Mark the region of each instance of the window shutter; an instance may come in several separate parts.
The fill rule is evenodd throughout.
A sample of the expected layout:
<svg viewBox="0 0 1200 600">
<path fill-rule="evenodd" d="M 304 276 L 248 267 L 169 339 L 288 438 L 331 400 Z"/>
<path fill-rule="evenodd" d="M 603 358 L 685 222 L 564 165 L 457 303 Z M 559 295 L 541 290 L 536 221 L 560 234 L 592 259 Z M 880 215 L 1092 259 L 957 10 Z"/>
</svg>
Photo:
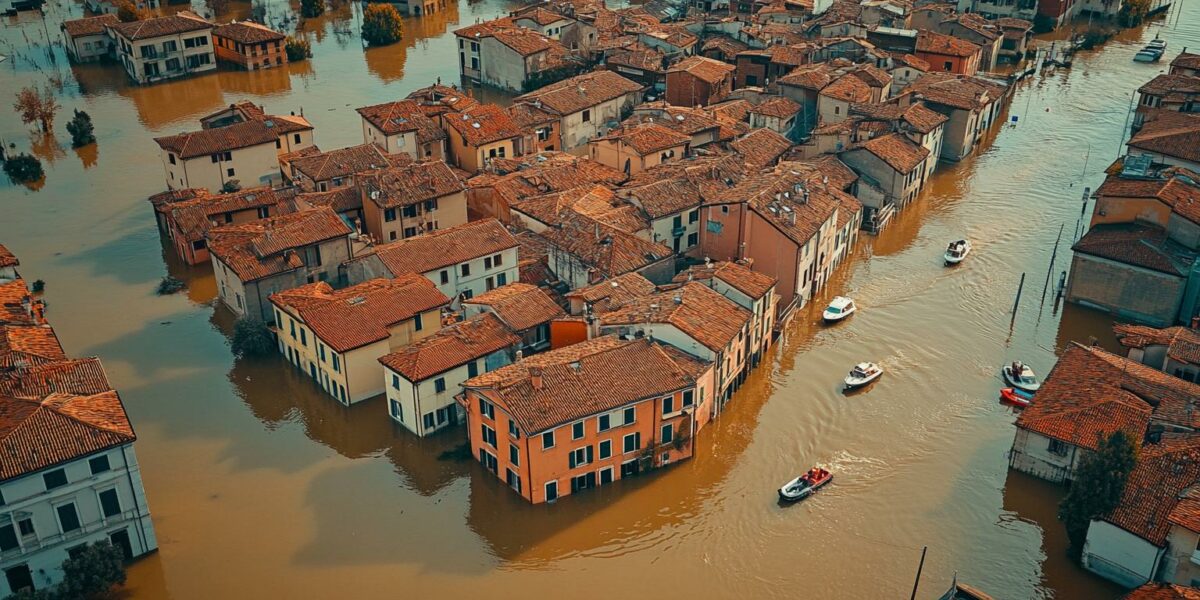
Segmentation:
<svg viewBox="0 0 1200 600">
<path fill-rule="evenodd" d="M 569 453 L 569 468 L 573 468 L 572 469 L 576 467 L 575 452 L 573 451 Z"/>
<path fill-rule="evenodd" d="M 589 463 L 593 462 L 594 458 L 594 446 L 590 445 L 586 447 L 586 462 Z"/>
</svg>

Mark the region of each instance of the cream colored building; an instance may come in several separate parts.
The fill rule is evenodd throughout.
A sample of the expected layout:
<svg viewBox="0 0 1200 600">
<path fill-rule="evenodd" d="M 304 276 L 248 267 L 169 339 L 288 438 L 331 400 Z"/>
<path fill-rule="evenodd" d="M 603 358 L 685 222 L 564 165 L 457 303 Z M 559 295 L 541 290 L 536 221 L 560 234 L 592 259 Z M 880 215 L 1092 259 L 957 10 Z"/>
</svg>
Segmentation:
<svg viewBox="0 0 1200 600">
<path fill-rule="evenodd" d="M 605 135 L 619 123 L 642 99 L 642 86 L 613 72 L 604 70 L 582 74 L 541 88 L 535 91 L 515 98 L 514 102 L 531 104 L 541 110 L 557 116 L 560 122 L 559 133 L 561 138 L 559 146 L 562 150 L 579 154 L 588 141 L 596 137 Z"/>
<path fill-rule="evenodd" d="M 691 137 L 671 130 L 657 124 L 646 123 L 632 127 L 615 131 L 604 137 L 596 138 L 588 142 L 592 160 L 621 171 L 630 176 L 654 166 L 683 159 L 687 152 Z"/>
<path fill-rule="evenodd" d="M 114 40 L 116 57 L 134 83 L 144 84 L 191 74 L 214 70 L 216 63 L 212 36 L 213 24 L 188 10 L 171 15 L 151 18 L 127 23 L 113 23 L 106 27 Z"/>
<path fill-rule="evenodd" d="M 441 328 L 441 308 L 450 300 L 425 278 L 418 275 L 408 275 L 391 279 L 376 279 L 338 290 L 320 282 L 273 294 L 270 298 L 273 308 L 273 322 L 279 349 L 289 362 L 311 378 L 325 392 L 343 404 L 349 405 L 384 393 L 380 357 L 431 335 Z"/>
<path fill-rule="evenodd" d="M 279 163 L 279 155 L 312 147 L 314 143 L 312 125 L 302 116 L 265 116 L 263 117 L 171 136 L 156 138 L 169 189 L 204 188 L 214 193 L 220 193 L 226 184 L 235 180 L 242 187 L 280 184 L 283 179 Z"/>
</svg>

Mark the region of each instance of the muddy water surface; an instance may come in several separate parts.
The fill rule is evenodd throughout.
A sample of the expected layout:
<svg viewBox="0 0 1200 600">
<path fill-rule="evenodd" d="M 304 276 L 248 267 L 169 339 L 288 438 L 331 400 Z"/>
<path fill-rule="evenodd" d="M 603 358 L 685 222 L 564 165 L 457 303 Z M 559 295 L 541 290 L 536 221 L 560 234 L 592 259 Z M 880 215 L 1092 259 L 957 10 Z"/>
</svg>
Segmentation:
<svg viewBox="0 0 1200 600">
<path fill-rule="evenodd" d="M 1112 343 L 1106 316 L 1041 300 L 1057 232 L 1065 226 L 1050 284 L 1067 265 L 1084 186 L 1095 187 L 1118 149 L 1133 89 L 1167 66 L 1134 64 L 1131 56 L 1158 27 L 1128 31 L 1101 49 L 1078 56 L 1074 67 L 1021 85 L 1010 111 L 1018 125 L 1004 125 L 970 160 L 941 169 L 922 198 L 881 236 L 864 240 L 828 291 L 854 295 L 863 310 L 842 326 L 822 327 L 816 312 L 804 312 L 699 445 L 697 458 L 669 470 L 545 506 L 526 506 L 473 463 L 437 458 L 459 442 L 460 432 L 421 441 L 391 426 L 379 401 L 342 409 L 276 358 L 235 361 L 228 350 L 229 313 L 215 307 L 211 270 L 181 266 L 161 245 L 145 197 L 165 187 L 152 138 L 194 128 L 197 117 L 248 98 L 275 112 L 302 111 L 317 126 L 317 144 L 328 149 L 361 142 L 355 107 L 391 99 L 457 72 L 452 28 L 501 14 L 509 5 L 488 0 L 460 3 L 442 15 L 406 22 L 406 39 L 392 47 L 362 51 L 355 10 L 346 7 L 304 24 L 317 56 L 308 62 L 259 73 L 222 72 L 146 87 L 132 87 L 114 66 L 71 66 L 44 38 L 64 16 L 82 15 L 74 3 L 51 5 L 46 24 L 30 14 L 1 22 L 0 101 L 30 82 L 62 87 L 57 137 L 33 133 L 9 110 L 0 110 L 0 139 L 43 157 L 49 177 L 34 190 L 0 181 L 0 239 L 19 255 L 26 278 L 46 280 L 51 319 L 70 354 L 101 356 L 134 421 L 142 469 L 161 549 L 131 568 L 129 586 L 137 598 L 216 598 L 531 597 L 552 590 L 578 597 L 797 597 L 907 598 L 922 546 L 930 547 L 919 597 L 932 597 L 957 574 L 1000 598 L 1115 598 L 1120 592 L 1065 561 L 1063 532 L 1053 518 L 1060 489 L 1006 470 L 1014 414 L 996 403 L 999 364 L 1021 357 L 1043 375 L 1070 341 Z M 814 462 L 836 472 L 836 484 L 801 506 L 780 507 L 773 489 Z M 880 361 L 889 372 L 873 389 L 847 398 L 838 389 L 848 365 L 864 360 Z M 92 113 L 99 145 L 74 151 L 63 128 L 72 107 Z M 1186 45 L 1200 48 L 1200 7 L 1186 6 L 1178 27 L 1162 29 L 1174 52 Z M 975 241 L 972 257 L 954 270 L 941 265 L 942 247 L 963 235 Z M 157 298 L 153 288 L 167 272 L 189 281 L 187 293 Z M 1022 271 L 1027 273 L 1024 295 L 1010 329 L 1010 311 Z M 274 2 L 267 14 L 276 23 L 296 7 Z M 248 14 L 248 3 L 232 2 L 233 15 Z"/>
</svg>

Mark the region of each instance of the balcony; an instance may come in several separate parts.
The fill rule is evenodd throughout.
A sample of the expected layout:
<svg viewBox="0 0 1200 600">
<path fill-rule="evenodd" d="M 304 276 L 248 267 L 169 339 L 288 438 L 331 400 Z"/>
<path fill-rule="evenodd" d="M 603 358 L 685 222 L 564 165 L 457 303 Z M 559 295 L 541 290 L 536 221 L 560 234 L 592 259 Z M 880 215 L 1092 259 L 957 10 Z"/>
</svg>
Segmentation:
<svg viewBox="0 0 1200 600">
<path fill-rule="evenodd" d="M 4 561 L 63 543 L 81 539 L 113 525 L 137 518 L 137 508 L 124 511 L 114 516 L 100 519 L 89 523 L 82 524 L 80 528 L 66 533 L 57 533 L 40 537 L 35 534 L 21 540 L 20 547 L 8 550 L 0 553 L 0 561 Z"/>
<path fill-rule="evenodd" d="M 683 236 L 686 232 L 686 228 L 683 226 L 677 226 L 672 228 L 671 233 L 672 237 L 678 238 Z"/>
</svg>

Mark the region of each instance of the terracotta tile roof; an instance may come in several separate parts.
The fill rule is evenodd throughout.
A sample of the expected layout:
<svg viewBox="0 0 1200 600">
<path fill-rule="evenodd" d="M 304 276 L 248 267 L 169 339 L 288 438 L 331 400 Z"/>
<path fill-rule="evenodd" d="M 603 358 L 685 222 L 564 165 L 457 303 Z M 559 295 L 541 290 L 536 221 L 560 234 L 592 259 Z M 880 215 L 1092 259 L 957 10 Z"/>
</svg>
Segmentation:
<svg viewBox="0 0 1200 600">
<path fill-rule="evenodd" d="M 1130 348 L 1141 348 L 1158 345 L 1167 346 L 1167 356 L 1177 361 L 1192 364 L 1200 365 L 1200 332 L 1189 327 L 1179 326 L 1164 328 L 1155 328 L 1146 326 L 1127 324 L 1116 324 L 1113 329 L 1121 345 Z"/>
<path fill-rule="evenodd" d="M 878 158 L 900 173 L 907 174 L 918 168 L 929 155 L 929 150 L 923 146 L 916 145 L 904 135 L 894 133 L 870 139 L 861 144 L 851 148 L 851 152 L 858 149 L 865 150 Z"/>
<path fill-rule="evenodd" d="M 360 210 L 362 206 L 362 196 L 360 190 L 355 186 L 344 186 L 339 188 L 324 192 L 301 193 L 296 196 L 297 203 L 303 203 L 303 207 L 315 208 L 325 206 L 331 208 L 334 212 L 341 213 Z"/>
<path fill-rule="evenodd" d="M 1193 433 L 1181 434 L 1166 433 L 1159 444 L 1145 444 L 1139 452 L 1137 463 L 1127 481 L 1119 504 L 1105 520 L 1159 547 L 1164 547 L 1170 527 L 1169 516 L 1178 503 L 1180 494 L 1200 482 L 1200 436 Z"/>
<path fill-rule="evenodd" d="M 425 273 L 519 246 L 518 242 L 508 230 L 495 219 L 484 219 L 414 237 L 377 246 L 370 252 L 378 257 L 395 277 L 407 273 Z"/>
<path fill-rule="evenodd" d="M 690 136 L 720 128 L 720 122 L 702 108 L 681 107 L 669 105 L 665 102 L 659 101 L 642 104 L 636 107 L 633 114 L 622 123 L 627 126 L 644 123 L 653 123 L 683 134 Z"/>
<path fill-rule="evenodd" d="M 12 253 L 2 244 L 0 244 L 0 268 L 10 267 L 14 267 L 20 264 L 16 256 Z"/>
<path fill-rule="evenodd" d="M 126 23 L 120 22 L 109 24 L 107 27 L 130 41 L 142 40 L 197 31 L 212 29 L 214 25 L 199 16 L 188 11 L 181 11 L 176 14 L 158 17 L 154 17 Z"/>
<path fill-rule="evenodd" d="M 1195 410 L 1195 400 L 1200 397 L 1200 386 L 1123 356 L 1096 349 L 1093 352 L 1096 358 L 1107 363 L 1109 373 L 1120 373 L 1120 388 L 1153 406 L 1152 421 L 1193 429 L 1200 428 L 1200 411 Z"/>
<path fill-rule="evenodd" d="M 1191 531 L 1200 533 L 1200 489 L 1193 487 L 1183 493 L 1175 506 L 1168 515 L 1167 519 L 1169 523 L 1183 527 Z M 1200 589 L 1192 588 L 1196 593 L 1196 598 L 1200 600 Z"/>
<path fill-rule="evenodd" d="M 700 51 L 706 53 L 714 50 L 719 52 L 727 58 L 735 56 L 739 53 L 747 50 L 748 46 L 742 42 L 727 36 L 721 35 L 717 35 L 706 38 Z"/>
<path fill-rule="evenodd" d="M 442 161 L 430 161 L 399 166 L 395 166 L 359 174 L 355 179 L 356 184 L 371 202 L 382 209 L 401 207 L 454 194 L 465 189 L 465 184 L 461 178 Z"/>
<path fill-rule="evenodd" d="M 366 171 L 384 168 L 389 165 L 389 158 L 379 147 L 372 143 L 366 143 L 294 159 L 288 161 L 294 171 L 304 175 L 314 182 L 320 182 L 347 177 Z"/>
<path fill-rule="evenodd" d="M 1171 61 L 1170 66 L 1173 69 L 1177 68 L 1192 69 L 1200 69 L 1200 54 L 1182 52 Z"/>
<path fill-rule="evenodd" d="M 1127 142 L 1128 147 L 1174 157 L 1193 162 L 1200 162 L 1200 114 L 1160 110 L 1154 112 L 1143 125 L 1141 129 Z"/>
<path fill-rule="evenodd" d="M 686 72 L 695 77 L 712 84 L 718 83 L 731 75 L 736 68 L 734 65 L 701 56 L 691 56 L 673 65 L 668 69 L 668 73 L 681 72 Z"/>
<path fill-rule="evenodd" d="M 941 113 L 932 110 L 928 108 L 921 102 L 917 102 L 910 105 L 903 113 L 903 120 L 907 123 L 915 130 L 924 134 L 928 134 L 941 125 L 950 119 Z"/>
<path fill-rule="evenodd" d="M 282 132 L 274 126 L 275 120 L 251 120 L 232 124 L 227 126 L 184 133 L 177 135 L 155 138 L 155 142 L 163 149 L 176 154 L 185 159 L 193 158 L 265 144 L 275 144 Z"/>
<path fill-rule="evenodd" d="M 1200 589 L 1171 584 L 1153 582 L 1144 584 L 1121 597 L 1121 600 L 1200 600 Z"/>
<path fill-rule="evenodd" d="M 216 221 L 226 213 L 234 213 L 268 207 L 278 207 L 296 194 L 294 190 L 275 190 L 268 186 L 263 186 L 226 194 L 207 195 L 165 206 L 172 228 L 187 241 L 196 241 L 204 238 L 208 231 L 222 224 Z"/>
<path fill-rule="evenodd" d="M 110 13 L 97 16 L 63 21 L 61 25 L 62 30 L 66 32 L 70 37 L 77 38 L 82 36 L 101 35 L 106 33 L 106 26 L 119 23 L 119 19 L 115 13 Z"/>
<path fill-rule="evenodd" d="M 339 352 L 345 352 L 390 338 L 389 328 L 446 304 L 450 301 L 428 278 L 417 274 L 403 274 L 392 279 L 378 278 L 345 288 L 336 290 L 323 281 L 272 294 L 269 298 L 273 304 L 288 313 L 299 317 L 326 345 Z"/>
<path fill-rule="evenodd" d="M 639 32 L 639 39 L 644 36 L 660 40 L 672 46 L 686 51 L 698 43 L 699 38 L 683 26 L 672 23 L 657 23 L 656 20 L 651 20 L 647 29 Z"/>
<path fill-rule="evenodd" d="M 209 190 L 202 188 L 186 188 L 175 190 L 169 190 L 152 195 L 146 199 L 150 202 L 157 212 L 168 212 L 172 209 L 172 204 L 194 199 L 198 197 L 209 195 Z"/>
<path fill-rule="evenodd" d="M 352 229 L 327 206 L 213 229 L 208 232 L 210 253 L 231 269 L 243 283 L 298 269 L 304 266 L 303 260 L 292 250 L 349 235 Z"/>
<path fill-rule="evenodd" d="M 815 236 L 822 224 L 833 219 L 840 206 L 848 202 L 849 195 L 816 179 L 813 171 L 781 167 L 772 172 L 754 175 L 707 202 L 713 204 L 748 202 L 750 209 L 798 245 L 803 245 Z M 803 200 L 805 191 L 809 192 L 807 200 Z M 794 222 L 789 213 L 795 214 Z"/>
<path fill-rule="evenodd" d="M 496 395 L 527 434 L 532 435 L 587 416 L 616 409 L 635 402 L 695 386 L 695 360 L 664 350 L 664 346 L 645 340 L 622 341 L 612 336 L 604 336 L 547 352 L 533 355 L 513 364 L 469 380 L 462 385 L 467 388 L 485 388 Z M 535 385 L 530 370 L 540 374 L 540 385 Z"/>
<path fill-rule="evenodd" d="M 531 104 L 520 103 L 509 106 L 506 110 L 510 118 L 519 130 L 523 132 L 530 133 L 535 129 L 559 122 L 559 117 L 535 106 Z"/>
<path fill-rule="evenodd" d="M 671 256 L 673 252 L 666 246 L 647 241 L 632 234 L 575 211 L 566 211 L 561 216 L 557 226 L 548 229 L 541 234 L 555 247 L 572 255 L 577 260 L 592 270 L 592 279 L 608 278 L 647 267 Z"/>
<path fill-rule="evenodd" d="M 906 90 L 914 92 L 917 98 L 926 100 L 928 102 L 965 110 L 981 110 L 994 102 L 1006 92 L 1008 88 L 1000 83 L 978 77 L 971 77 L 945 73 L 927 73 L 911 83 Z"/>
<path fill-rule="evenodd" d="M 575 187 L 565 191 L 527 198 L 510 205 L 511 210 L 533 219 L 547 226 L 553 226 L 558 223 L 569 213 L 576 213 L 597 219 L 605 224 L 630 233 L 647 229 L 649 225 L 645 216 L 634 206 L 621 200 L 609 189 L 599 185 Z"/>
<path fill-rule="evenodd" d="M 415 100 L 427 116 L 433 116 L 452 111 L 460 111 L 470 106 L 478 103 L 469 93 L 456 87 L 435 84 L 409 93 L 406 99 Z"/>
<path fill-rule="evenodd" d="M 445 137 L 445 133 L 426 113 L 423 107 L 416 100 L 400 100 L 356 109 L 360 116 L 385 135 L 389 136 L 414 131 L 418 132 L 418 142 L 424 143 Z M 446 106 L 445 112 L 453 110 Z M 462 103 L 473 105 L 473 100 L 469 103 Z"/>
<path fill-rule="evenodd" d="M 519 344 L 521 339 L 508 330 L 493 314 L 485 313 L 447 327 L 428 337 L 380 358 L 379 362 L 389 369 L 398 373 L 412 383 L 426 380 L 467 363 Z"/>
<path fill-rule="evenodd" d="M 478 189 L 487 188 L 510 206 L 524 199 L 545 194 L 564 191 L 591 184 L 610 186 L 616 185 L 626 180 L 627 176 L 622 172 L 589 159 L 560 152 L 545 152 L 513 159 L 498 159 L 490 162 L 489 169 L 500 175 L 487 174 L 473 178 L 467 183 L 470 187 Z"/>
<path fill-rule="evenodd" d="M 99 394 L 111 389 L 108 379 L 98 358 L 82 358 L 35 364 L 0 372 L 0 397 L 29 398 L 41 398 L 54 393 L 64 393 L 80 395 L 90 395 Z"/>
<path fill-rule="evenodd" d="M 244 44 L 257 44 L 279 40 L 283 40 L 286 36 L 263 25 L 250 21 L 234 22 L 217 26 L 212 32 L 214 36 L 225 38 Z"/>
<path fill-rule="evenodd" d="M 529 230 L 522 230 L 514 236 L 518 241 L 518 262 L 520 273 L 519 282 L 539 286 L 545 286 L 557 280 L 556 276 L 549 270 L 548 263 L 549 246 L 546 240 L 539 235 Z"/>
<path fill-rule="evenodd" d="M 726 118 L 735 121 L 745 121 L 748 117 L 749 110 L 752 106 L 747 100 L 741 99 L 722 101 L 721 103 L 709 105 L 706 109 L 716 118 Z"/>
<path fill-rule="evenodd" d="M 31 296 L 24 280 L 18 276 L 14 279 L 6 280 L 0 277 L 0 324 L 23 325 L 36 325 L 44 323 L 44 319 L 32 305 L 36 300 Z"/>
<path fill-rule="evenodd" d="M 539 7 L 532 9 L 513 16 L 513 21 L 530 20 L 539 25 L 544 26 L 563 21 L 571 21 L 572 19 L 555 12 Z"/>
<path fill-rule="evenodd" d="M 753 114 L 759 114 L 770 117 L 785 119 L 796 115 L 802 108 L 798 103 L 786 97 L 779 96 L 772 97 L 761 103 L 751 108 L 749 112 Z"/>
<path fill-rule="evenodd" d="M 751 171 L 757 171 L 772 165 L 792 147 L 792 143 L 784 136 L 770 129 L 761 128 L 756 129 L 732 142 L 729 146 L 741 156 Z"/>
<path fill-rule="evenodd" d="M 643 90 L 642 86 L 611 71 L 601 70 L 578 75 L 556 83 L 545 86 L 535 91 L 516 97 L 513 102 L 528 102 L 561 116 L 566 116 L 617 98 Z"/>
<path fill-rule="evenodd" d="M 638 298 L 652 294 L 657 290 L 656 285 L 637 272 L 629 272 L 597 284 L 568 292 L 565 296 L 568 299 L 577 299 L 586 303 L 592 303 L 594 313 L 608 312 L 619 309 Z"/>
<path fill-rule="evenodd" d="M 1101 224 L 1093 227 L 1071 248 L 1076 252 L 1113 260 L 1181 277 L 1185 276 L 1197 254 L 1170 240 L 1164 229 L 1135 223 Z"/>
<path fill-rule="evenodd" d="M 67 357 L 53 329 L 48 325 L 0 325 L 0 368 L 9 367 L 26 367 L 67 360 Z"/>
<path fill-rule="evenodd" d="M 1141 86 L 1137 91 L 1142 94 L 1147 94 L 1159 97 L 1169 102 L 1184 102 L 1188 100 L 1194 100 L 1200 97 L 1200 77 L 1178 74 L 1165 74 L 1160 74 Z"/>
<path fill-rule="evenodd" d="M 993 21 L 1002 28 L 1009 29 L 1031 30 L 1033 27 L 1033 23 L 1027 20 L 1010 17 L 1003 17 Z"/>
<path fill-rule="evenodd" d="M 619 308 L 599 315 L 602 327 L 648 323 L 664 323 L 672 325 L 713 352 L 721 352 L 734 342 L 752 318 L 752 314 L 724 296 L 705 285 L 697 282 L 691 282 L 670 290 L 664 290 L 631 299 Z"/>
<path fill-rule="evenodd" d="M 453 129 L 466 140 L 468 145 L 477 146 L 521 137 L 523 132 L 504 109 L 496 105 L 490 104 L 482 104 L 470 108 L 462 112 L 452 112 L 445 115 L 442 121 Z"/>
<path fill-rule="evenodd" d="M 919 30 L 916 42 L 916 52 L 961 57 L 968 57 L 980 52 L 980 46 L 963 39 L 926 30 Z"/>
<path fill-rule="evenodd" d="M 866 64 L 859 65 L 849 73 L 858 78 L 871 87 L 876 88 L 881 88 L 891 84 L 893 78 L 888 72 L 872 65 Z"/>
<path fill-rule="evenodd" d="M 923 59 L 911 54 L 899 53 L 893 53 L 893 59 L 897 64 L 897 66 L 907 66 L 918 70 L 928 72 L 931 67 L 929 63 Z"/>
<path fill-rule="evenodd" d="M 565 312 L 539 287 L 523 283 L 514 283 L 498 287 L 465 301 L 464 305 L 477 305 L 490 307 L 505 325 L 517 332 L 525 331 L 559 317 L 565 316 Z"/>
<path fill-rule="evenodd" d="M 871 101 L 871 87 L 858 77 L 849 74 L 841 77 L 821 89 L 820 95 L 854 103 L 863 103 Z"/>
<path fill-rule="evenodd" d="M 1139 379 L 1158 383 L 1158 377 L 1149 373 L 1153 369 L 1094 348 L 1073 344 L 1065 350 L 1037 393 L 1037 400 L 1020 414 L 1016 423 L 1018 427 L 1086 449 L 1096 449 L 1100 440 L 1121 429 L 1132 439 L 1140 442 L 1151 419 L 1153 408 L 1143 397 L 1127 389 Z M 1138 391 L 1146 394 L 1148 386 L 1140 386 Z"/>
<path fill-rule="evenodd" d="M 0 462 L 0 481 L 5 481 L 110 448 L 133 442 L 136 437 L 118 394 L 113 390 L 92 395 L 53 394 L 43 398 L 31 399 L 0 398 L 0 454 L 6 458 Z"/>
<path fill-rule="evenodd" d="M 634 125 L 618 127 L 604 137 L 596 138 L 591 143 L 596 143 L 600 141 L 619 141 L 631 148 L 641 156 L 645 156 L 674 147 L 685 146 L 691 141 L 690 136 L 674 131 L 657 123 L 642 123 Z"/>
<path fill-rule="evenodd" d="M 723 261 L 704 265 L 694 265 L 676 275 L 674 279 L 675 283 L 685 283 L 691 281 L 710 282 L 714 279 L 719 280 L 743 293 L 750 298 L 756 300 L 765 297 L 776 285 L 776 279 L 768 275 L 754 271 L 749 267 L 732 261 Z"/>
<path fill-rule="evenodd" d="M 623 66 L 659 74 L 665 73 L 665 55 L 659 50 L 652 48 L 631 47 L 630 49 L 614 51 L 605 58 L 605 64 L 611 66 Z"/>
<path fill-rule="evenodd" d="M 622 195 L 632 198 L 646 213 L 650 219 L 658 219 L 675 215 L 687 210 L 698 208 L 702 200 L 700 187 L 685 178 L 672 178 L 634 187 L 627 187 L 622 190 Z"/>
<path fill-rule="evenodd" d="M 1173 212 L 1194 223 L 1200 224 L 1200 175 L 1179 167 L 1171 167 L 1161 172 L 1159 178 L 1149 179 L 1124 179 L 1116 174 L 1108 176 L 1105 181 L 1096 191 L 1097 196 L 1140 198 L 1155 198 L 1172 208 Z"/>
</svg>

